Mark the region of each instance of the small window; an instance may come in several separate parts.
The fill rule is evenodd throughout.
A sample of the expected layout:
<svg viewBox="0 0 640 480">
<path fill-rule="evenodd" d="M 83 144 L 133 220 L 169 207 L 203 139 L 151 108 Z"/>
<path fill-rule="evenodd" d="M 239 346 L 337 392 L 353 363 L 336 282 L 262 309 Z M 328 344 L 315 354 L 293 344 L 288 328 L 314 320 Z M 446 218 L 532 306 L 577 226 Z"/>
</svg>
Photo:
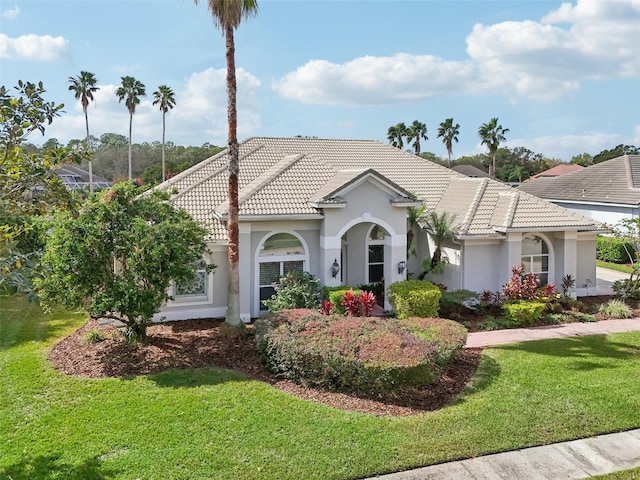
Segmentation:
<svg viewBox="0 0 640 480">
<path fill-rule="evenodd" d="M 264 242 L 259 254 L 260 257 L 294 255 L 300 255 L 304 254 L 304 249 L 299 239 L 294 236 L 294 235 L 286 233 L 280 233 L 272 236 Z"/>
<path fill-rule="evenodd" d="M 201 296 L 207 294 L 208 280 L 208 276 L 204 260 L 199 260 L 195 266 L 195 275 L 190 280 L 176 283 L 174 289 L 174 297 L 180 297 Z"/>
<path fill-rule="evenodd" d="M 383 281 L 384 273 L 384 239 L 387 233 L 383 228 L 375 224 L 370 230 L 368 237 L 367 244 L 368 251 L 367 258 L 367 283 L 375 283 Z"/>
<path fill-rule="evenodd" d="M 540 285 L 546 285 L 549 281 L 549 250 L 545 241 L 540 237 L 532 235 L 526 235 L 522 241 L 522 255 L 521 259 L 523 267 L 523 274 L 533 273 L 539 277 Z"/>
</svg>

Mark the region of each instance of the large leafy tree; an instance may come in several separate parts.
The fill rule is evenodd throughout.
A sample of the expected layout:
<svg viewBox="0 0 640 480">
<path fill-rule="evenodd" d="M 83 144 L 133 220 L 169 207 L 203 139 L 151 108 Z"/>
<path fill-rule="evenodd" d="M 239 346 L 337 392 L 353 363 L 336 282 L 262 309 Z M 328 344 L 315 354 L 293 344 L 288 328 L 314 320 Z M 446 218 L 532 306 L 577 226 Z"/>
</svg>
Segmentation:
<svg viewBox="0 0 640 480">
<path fill-rule="evenodd" d="M 34 234 L 34 226 L 39 217 L 60 209 L 69 209 L 74 205 L 72 196 L 65 188 L 55 171 L 59 164 L 81 160 L 81 153 L 75 153 L 55 142 L 40 150 L 33 150 L 27 140 L 30 134 L 37 132 L 44 134 L 46 126 L 59 116 L 64 105 L 46 101 L 42 96 L 46 92 L 41 81 L 37 84 L 19 81 L 14 93 L 0 86 L 0 290 L 12 292 L 17 291 L 32 295 L 32 277 L 37 274 L 40 243 Z"/>
<path fill-rule="evenodd" d="M 404 145 L 404 139 L 407 135 L 408 130 L 406 125 L 402 122 L 388 128 L 387 137 L 389 141 L 390 145 L 402 149 Z"/>
<path fill-rule="evenodd" d="M 165 157 L 165 142 L 166 120 L 166 113 L 175 107 L 175 94 L 172 88 L 166 85 L 161 85 L 153 94 L 154 100 L 152 105 L 158 105 L 163 117 L 162 136 L 162 181 L 166 180 Z"/>
<path fill-rule="evenodd" d="M 428 140 L 427 131 L 427 125 L 415 119 L 412 124 L 407 128 L 407 132 L 406 134 L 408 143 L 413 142 L 414 151 L 417 156 L 421 153 L 421 148 L 420 139 Z"/>
<path fill-rule="evenodd" d="M 256 0 L 208 0 L 208 7 L 212 15 L 214 25 L 221 30 L 225 38 L 226 48 L 226 60 L 227 74 L 226 79 L 228 103 L 227 111 L 228 117 L 228 168 L 229 172 L 228 183 L 228 196 L 229 206 L 227 226 L 228 236 L 228 252 L 229 274 L 227 309 L 225 323 L 230 327 L 238 328 L 243 325 L 240 318 L 239 257 L 239 231 L 238 220 L 239 208 L 238 201 L 239 147 L 237 137 L 237 105 L 236 98 L 237 86 L 236 79 L 234 30 L 238 28 L 243 19 L 257 14 L 258 6 Z M 193 0 L 197 5 L 199 0 Z"/>
<path fill-rule="evenodd" d="M 130 181 L 132 178 L 132 126 L 133 116 L 141 100 L 140 97 L 146 96 L 146 89 L 145 85 L 133 77 L 129 76 L 121 77 L 122 82 L 120 87 L 117 88 L 116 93 L 120 103 L 124 100 L 130 116 L 129 127 L 128 156 L 128 177 Z"/>
<path fill-rule="evenodd" d="M 56 214 L 53 230 L 47 243 L 43 261 L 49 272 L 37 285 L 43 304 L 47 306 L 60 304 L 68 308 L 86 308 L 92 316 L 117 318 L 127 325 L 125 333 L 129 341 L 144 340 L 147 328 L 153 316 L 169 298 L 168 289 L 171 281 L 186 282 L 194 277 L 194 264 L 202 258 L 207 246 L 204 240 L 207 230 L 182 210 L 175 209 L 167 202 L 168 194 L 156 191 L 143 193 L 131 182 L 123 182 L 88 199 L 77 218 L 66 214 Z"/>
<path fill-rule="evenodd" d="M 494 117 L 488 122 L 483 124 L 479 127 L 478 134 L 481 139 L 481 144 L 486 145 L 489 151 L 490 156 L 492 160 L 492 167 L 489 175 L 496 176 L 496 153 L 501 143 L 506 141 L 505 134 L 509 132 L 509 128 L 503 128 L 502 125 L 498 124 L 498 118 Z"/>
<path fill-rule="evenodd" d="M 100 89 L 96 86 L 97 80 L 94 73 L 85 71 L 81 71 L 77 77 L 69 77 L 69 85 L 68 90 L 73 91 L 76 99 L 80 100 L 85 118 L 86 132 L 85 142 L 87 149 L 91 150 L 89 129 L 88 116 L 88 106 L 90 102 L 94 100 L 94 93 Z M 93 175 L 91 158 L 89 158 L 89 180 L 90 192 L 93 192 Z"/>
<path fill-rule="evenodd" d="M 447 150 L 449 167 L 451 167 L 451 159 L 453 142 L 458 142 L 458 136 L 460 132 L 460 125 L 457 123 L 454 124 L 453 118 L 449 118 L 439 124 L 437 137 L 441 138 Z"/>
</svg>

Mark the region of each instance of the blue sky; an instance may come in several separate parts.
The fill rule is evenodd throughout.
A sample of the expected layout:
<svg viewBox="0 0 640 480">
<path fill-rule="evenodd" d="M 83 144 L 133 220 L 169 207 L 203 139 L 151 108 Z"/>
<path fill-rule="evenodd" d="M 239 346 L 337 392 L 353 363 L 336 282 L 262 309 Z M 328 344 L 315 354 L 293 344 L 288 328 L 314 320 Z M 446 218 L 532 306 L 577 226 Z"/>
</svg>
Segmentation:
<svg viewBox="0 0 640 480">
<path fill-rule="evenodd" d="M 622 143 L 640 146 L 640 0 L 575 0 L 570 2 L 513 0 L 385 1 L 259 0 L 259 15 L 243 23 L 236 33 L 236 61 L 238 79 L 239 139 L 255 136 L 308 136 L 386 140 L 388 126 L 417 119 L 427 125 L 429 139 L 421 148 L 446 158 L 446 149 L 437 135 L 438 124 L 451 116 L 460 126 L 459 144 L 454 144 L 453 158 L 486 152 L 477 135 L 478 126 L 497 116 L 502 127 L 509 128 L 507 147 L 521 146 L 565 162 L 583 152 L 594 154 Z M 52 136 L 64 143 L 85 137 L 83 110 L 68 89 L 68 78 L 85 70 L 95 73 L 100 89 L 89 109 L 89 125 L 92 135 L 113 132 L 128 136 L 128 112 L 114 94 L 124 75 L 131 75 L 145 84 L 148 92 L 134 115 L 133 143 L 161 140 L 162 114 L 152 103 L 152 92 L 165 83 L 176 91 L 177 106 L 167 115 L 167 139 L 181 145 L 226 144 L 225 45 L 220 31 L 215 29 L 205 0 L 196 5 L 190 0 L 80 0 L 0 1 L 0 84 L 10 88 L 19 80 L 44 82 L 46 99 L 65 104 L 65 114 L 48 127 L 44 137 L 35 132 L 30 140 L 38 145 Z"/>
</svg>

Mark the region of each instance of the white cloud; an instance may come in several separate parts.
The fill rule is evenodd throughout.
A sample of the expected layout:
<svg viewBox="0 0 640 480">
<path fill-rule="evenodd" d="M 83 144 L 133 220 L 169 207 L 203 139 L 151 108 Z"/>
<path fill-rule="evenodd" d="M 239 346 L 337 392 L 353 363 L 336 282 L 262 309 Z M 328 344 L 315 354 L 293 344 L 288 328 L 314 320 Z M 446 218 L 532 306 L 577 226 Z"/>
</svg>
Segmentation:
<svg viewBox="0 0 640 480">
<path fill-rule="evenodd" d="M 11 60 L 25 60 L 43 62 L 57 62 L 68 61 L 70 57 L 68 40 L 61 36 L 55 37 L 48 35 L 41 36 L 33 34 L 25 35 L 15 38 L 0 33 L 0 58 Z"/>
<path fill-rule="evenodd" d="M 13 20 L 14 19 L 19 15 L 20 11 L 19 7 L 15 4 L 13 9 L 10 8 L 2 12 L 2 17 L 9 20 Z"/>
<path fill-rule="evenodd" d="M 283 97 L 309 104 L 350 105 L 365 105 L 407 102 L 448 94 L 493 95 L 498 94 L 516 100 L 523 97 L 539 101 L 556 100 L 579 88 L 582 82 L 593 80 L 640 77 L 640 56 L 636 53 L 640 41 L 640 0 L 578 0 L 575 4 L 565 3 L 538 21 L 510 21 L 489 25 L 477 24 L 466 37 L 468 61 L 450 61 L 434 56 L 403 53 L 384 57 L 365 56 L 340 64 L 320 59 L 312 60 L 273 82 L 272 88 Z"/>
<path fill-rule="evenodd" d="M 202 72 L 193 73 L 180 87 L 173 87 L 176 95 L 176 106 L 166 116 L 167 127 L 166 134 L 167 141 L 185 145 L 200 145 L 206 142 L 222 146 L 226 145 L 227 133 L 227 116 L 226 69 L 217 70 L 210 68 Z M 104 133 L 117 133 L 128 137 L 129 115 L 125 104 L 119 102 L 115 92 L 119 85 L 99 85 L 100 89 L 94 95 L 95 101 L 90 103 L 88 111 L 90 133 L 98 137 Z M 254 96 L 261 85 L 256 77 L 242 69 L 236 69 L 238 93 L 237 99 L 238 113 L 238 137 L 243 138 L 252 134 L 262 124 Z M 134 143 L 161 141 L 162 129 L 162 115 L 157 105 L 153 105 L 152 89 L 147 88 L 147 96 L 142 98 L 133 117 L 132 135 Z M 84 115 L 79 100 L 65 107 L 67 114 L 55 120 L 47 129 L 45 138 L 55 137 L 65 145 L 69 140 L 85 138 Z M 39 138 L 31 140 L 40 143 Z"/>
<path fill-rule="evenodd" d="M 405 53 L 399 53 L 389 57 L 379 57 L 367 56 L 355 59 L 344 64 L 336 64 L 323 60 L 312 60 L 273 83 L 272 87 L 281 96 L 309 104 L 352 105 L 363 105 L 414 101 L 450 93 L 461 93 L 469 87 L 469 83 L 473 75 L 473 68 L 469 63 L 446 61 L 432 55 L 413 55 Z"/>
</svg>

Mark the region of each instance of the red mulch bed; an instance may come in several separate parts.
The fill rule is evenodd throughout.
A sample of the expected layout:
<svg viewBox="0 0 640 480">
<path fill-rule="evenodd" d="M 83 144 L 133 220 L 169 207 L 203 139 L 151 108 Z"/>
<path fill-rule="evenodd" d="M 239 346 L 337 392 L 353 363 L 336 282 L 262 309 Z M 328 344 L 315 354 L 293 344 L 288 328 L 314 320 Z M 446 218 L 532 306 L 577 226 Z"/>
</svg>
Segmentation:
<svg viewBox="0 0 640 480">
<path fill-rule="evenodd" d="M 93 378 L 122 377 L 151 374 L 174 369 L 212 367 L 235 370 L 295 396 L 341 409 L 379 415 L 410 415 L 438 409 L 450 404 L 463 389 L 474 373 L 481 355 L 481 349 L 465 349 L 434 384 L 409 391 L 395 397 L 379 399 L 362 398 L 344 394 L 308 388 L 280 378 L 264 367 L 255 343 L 252 327 L 248 326 L 246 335 L 231 338 L 220 332 L 220 320 L 191 320 L 154 324 L 148 328 L 148 337 L 145 343 L 134 345 L 127 345 L 117 328 L 110 322 L 91 319 L 81 328 L 55 345 L 50 353 L 49 358 L 54 367 L 70 375 Z M 93 343 L 87 341 L 87 335 L 98 331 L 104 340 Z"/>
</svg>

